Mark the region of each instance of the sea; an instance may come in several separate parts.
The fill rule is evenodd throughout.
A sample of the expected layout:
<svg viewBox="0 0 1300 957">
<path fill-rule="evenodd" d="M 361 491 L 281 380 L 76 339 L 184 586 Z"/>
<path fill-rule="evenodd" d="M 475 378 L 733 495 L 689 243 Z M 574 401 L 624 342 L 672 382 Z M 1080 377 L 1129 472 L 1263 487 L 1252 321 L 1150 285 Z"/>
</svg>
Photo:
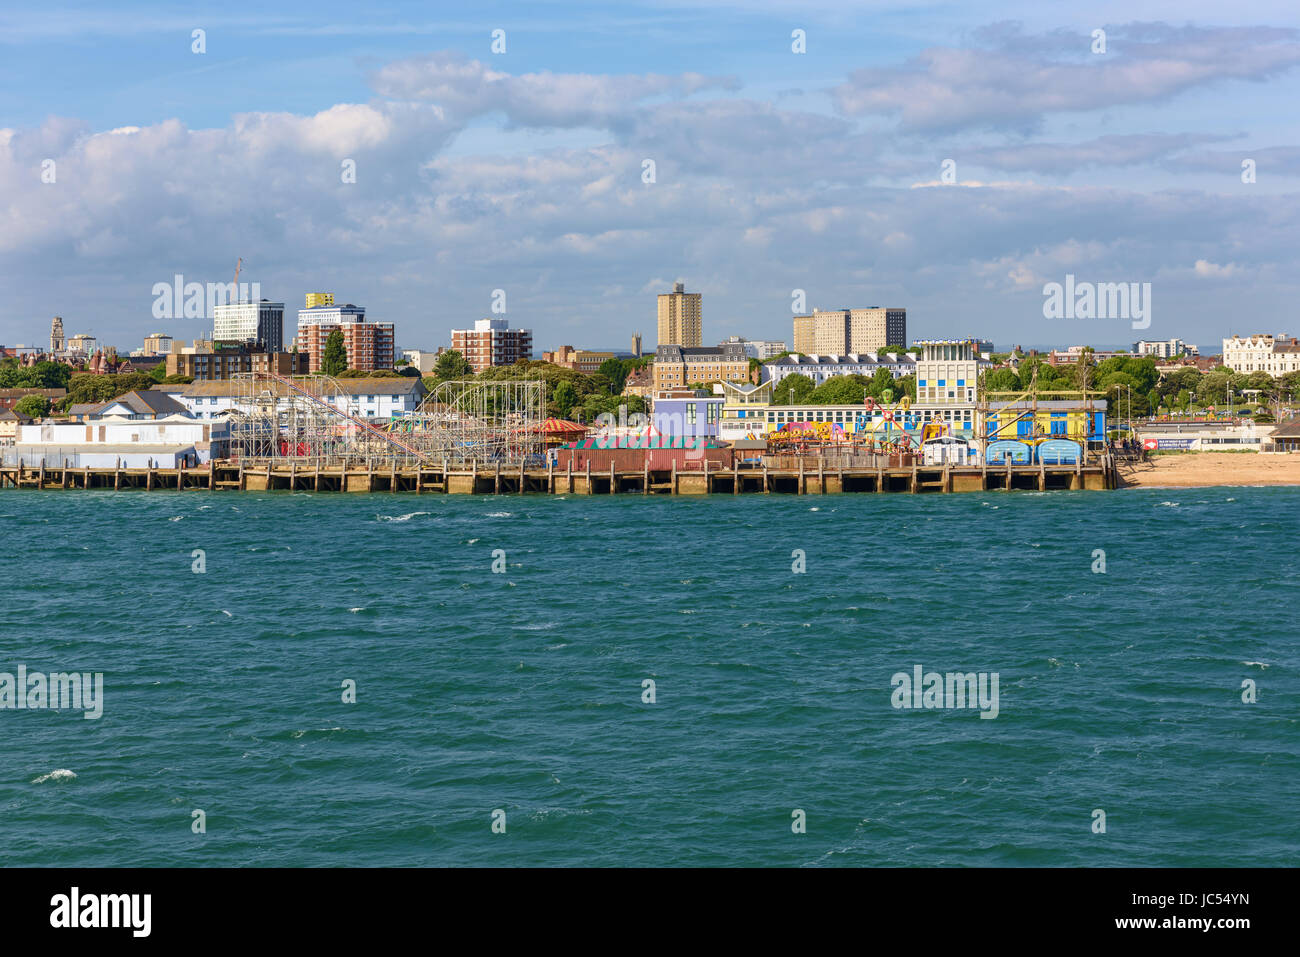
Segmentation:
<svg viewBox="0 0 1300 957">
<path fill-rule="evenodd" d="M 1300 488 L 1221 487 L 1094 492 L 674 497 L 3 490 L 0 499 L 0 864 L 51 866 L 1271 866 L 1300 862 Z M 95 707 L 16 707 L 18 669 L 103 676 Z"/>
</svg>

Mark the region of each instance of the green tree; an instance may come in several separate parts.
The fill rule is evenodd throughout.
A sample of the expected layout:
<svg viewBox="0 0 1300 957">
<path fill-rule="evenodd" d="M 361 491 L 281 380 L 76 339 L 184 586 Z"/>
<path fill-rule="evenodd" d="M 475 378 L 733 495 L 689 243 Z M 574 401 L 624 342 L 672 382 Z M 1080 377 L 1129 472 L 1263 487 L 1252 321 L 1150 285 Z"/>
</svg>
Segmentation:
<svg viewBox="0 0 1300 957">
<path fill-rule="evenodd" d="M 601 363 L 597 371 L 608 379 L 610 392 L 616 394 L 622 391 L 627 377 L 631 370 L 629 366 L 617 358 L 610 358 Z"/>
<path fill-rule="evenodd" d="M 347 356 L 342 331 L 336 329 L 330 333 L 327 339 L 322 359 L 321 371 L 327 376 L 338 376 L 347 370 Z"/>
<path fill-rule="evenodd" d="M 578 394 L 572 383 L 568 381 L 560 381 L 551 393 L 551 401 L 560 418 L 567 418 L 571 415 L 573 407 L 579 400 Z"/>
<path fill-rule="evenodd" d="M 817 387 L 810 378 L 804 375 L 796 373 L 783 378 L 773 387 L 773 404 L 777 405 L 796 404 L 803 404 L 808 402 L 810 397 Z"/>
<path fill-rule="evenodd" d="M 865 397 L 866 389 L 862 383 L 849 376 L 834 376 L 820 386 L 816 387 L 807 400 L 812 403 L 826 405 L 838 405 L 861 404 Z M 888 370 L 879 370 L 888 375 Z"/>
<path fill-rule="evenodd" d="M 20 398 L 13 408 L 13 412 L 35 419 L 43 418 L 50 413 L 50 401 L 45 395 L 31 394 Z"/>
<path fill-rule="evenodd" d="M 438 356 L 435 362 L 433 373 L 434 378 L 442 380 L 450 380 L 466 378 L 473 374 L 471 365 L 458 350 L 448 350 Z"/>
<path fill-rule="evenodd" d="M 1014 370 L 1007 368 L 991 369 L 986 375 L 984 389 L 990 392 L 1019 392 L 1023 391 L 1021 379 Z"/>
</svg>

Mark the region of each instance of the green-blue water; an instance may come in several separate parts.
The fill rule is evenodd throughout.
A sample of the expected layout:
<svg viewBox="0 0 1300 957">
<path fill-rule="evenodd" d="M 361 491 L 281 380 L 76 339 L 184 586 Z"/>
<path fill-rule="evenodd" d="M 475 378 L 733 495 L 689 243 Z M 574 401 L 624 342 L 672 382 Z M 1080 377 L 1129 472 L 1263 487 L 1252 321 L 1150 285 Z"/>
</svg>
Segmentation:
<svg viewBox="0 0 1300 957">
<path fill-rule="evenodd" d="M 1096 493 L 711 497 L 707 499 L 0 491 L 0 670 L 104 672 L 104 717 L 92 722 L 71 711 L 0 710 L 0 862 L 17 865 L 1295 865 L 1300 838 L 1300 614 L 1297 610 L 1300 489 L 1217 488 Z M 891 675 L 923 669 L 998 673 L 1001 713 L 893 709 Z M 191 833 L 192 810 L 206 812 L 207 834 Z M 1258 702 L 1241 702 L 1243 680 L 1258 682 Z M 807 834 L 792 833 L 792 810 L 806 812 Z M 344 680 L 357 682 L 357 704 L 342 703 Z M 1106 834 L 1092 833 L 1094 808 L 1106 811 Z M 493 549 L 505 549 L 505 574 L 492 573 Z M 192 572 L 194 548 L 206 551 L 206 573 Z M 805 551 L 806 574 L 792 573 L 793 550 Z M 506 812 L 506 833 L 492 833 L 493 810 Z M 1094 549 L 1105 549 L 1107 573 L 1094 574 Z M 657 702 L 643 703 L 643 679 L 654 679 Z"/>
</svg>

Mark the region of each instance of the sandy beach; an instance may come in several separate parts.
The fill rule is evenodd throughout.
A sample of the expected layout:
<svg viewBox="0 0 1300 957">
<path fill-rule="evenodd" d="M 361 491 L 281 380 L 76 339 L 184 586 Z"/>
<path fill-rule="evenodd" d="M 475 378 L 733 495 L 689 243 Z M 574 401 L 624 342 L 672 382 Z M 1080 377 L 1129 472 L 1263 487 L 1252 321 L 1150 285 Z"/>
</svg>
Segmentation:
<svg viewBox="0 0 1300 957">
<path fill-rule="evenodd" d="M 1227 485 L 1300 485 L 1300 454 L 1279 455 L 1250 453 L 1185 452 L 1157 455 L 1145 463 L 1123 463 L 1120 472 L 1124 487 L 1197 487 Z"/>
</svg>

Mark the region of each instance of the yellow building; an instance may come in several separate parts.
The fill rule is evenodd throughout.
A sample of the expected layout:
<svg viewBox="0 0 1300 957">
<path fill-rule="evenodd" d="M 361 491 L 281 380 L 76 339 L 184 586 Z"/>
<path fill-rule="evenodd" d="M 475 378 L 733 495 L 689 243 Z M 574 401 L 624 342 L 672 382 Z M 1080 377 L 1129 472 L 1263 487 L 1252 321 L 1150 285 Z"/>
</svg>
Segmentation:
<svg viewBox="0 0 1300 957">
<path fill-rule="evenodd" d="M 683 283 L 677 282 L 672 293 L 658 295 L 657 302 L 658 345 L 675 345 L 687 347 L 700 347 L 702 342 L 702 295 L 698 293 L 685 293 Z"/>
<path fill-rule="evenodd" d="M 725 343 L 716 347 L 685 347 L 674 345 L 659 345 L 653 366 L 653 389 L 656 394 L 661 391 L 687 387 L 697 383 L 708 384 L 719 382 L 750 382 L 749 358 L 742 344 Z"/>
<path fill-rule="evenodd" d="M 316 292 L 306 294 L 305 303 L 307 309 L 323 306 L 334 306 L 333 294 Z"/>
</svg>

